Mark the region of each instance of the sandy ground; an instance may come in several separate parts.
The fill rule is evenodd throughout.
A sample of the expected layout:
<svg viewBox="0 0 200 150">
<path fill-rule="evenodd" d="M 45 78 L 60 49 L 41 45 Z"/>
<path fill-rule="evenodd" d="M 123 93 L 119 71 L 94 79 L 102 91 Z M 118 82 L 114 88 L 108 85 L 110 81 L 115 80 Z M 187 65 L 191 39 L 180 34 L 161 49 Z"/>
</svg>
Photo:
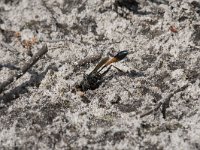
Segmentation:
<svg viewBox="0 0 200 150">
<path fill-rule="evenodd" d="M 162 150 L 160 149 L 177 150 L 200 149 L 200 90 L 199 86 L 200 46 L 200 0 L 141 0 L 138 5 L 125 0 L 82 0 L 0 0 L 0 82 L 4 81 L 13 74 L 27 61 L 40 50 L 41 46 L 46 43 L 48 47 L 48 53 L 44 56 L 20 78 L 7 87 L 5 91 L 0 95 L 0 149 L 135 149 Z M 78 62 L 83 59 L 95 55 L 102 54 L 102 58 L 111 53 L 115 53 L 122 50 L 128 50 L 129 54 L 125 60 L 113 64 L 126 73 L 119 73 L 115 68 L 111 69 L 98 89 L 86 91 L 83 99 L 79 93 L 74 92 L 75 85 L 80 83 L 84 75 L 93 70 L 99 60 L 77 67 Z M 161 104 L 158 108 L 147 116 L 141 117 L 142 114 L 157 106 Z M 164 103 L 168 96 L 168 104 Z"/>
</svg>

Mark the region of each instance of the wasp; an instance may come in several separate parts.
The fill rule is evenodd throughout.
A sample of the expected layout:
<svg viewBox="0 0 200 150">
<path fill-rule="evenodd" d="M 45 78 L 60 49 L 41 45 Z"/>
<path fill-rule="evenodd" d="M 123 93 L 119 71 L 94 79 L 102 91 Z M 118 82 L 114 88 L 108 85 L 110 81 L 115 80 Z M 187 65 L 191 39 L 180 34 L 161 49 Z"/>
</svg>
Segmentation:
<svg viewBox="0 0 200 150">
<path fill-rule="evenodd" d="M 104 80 L 103 78 L 110 69 L 112 63 L 117 62 L 123 59 L 127 56 L 128 52 L 129 51 L 126 50 L 118 52 L 115 56 L 111 58 L 107 57 L 103 58 L 92 71 L 88 74 L 84 75 L 83 79 L 77 87 L 80 91 L 94 90 L 98 88 L 103 82 Z M 107 70 L 106 68 L 107 66 Z"/>
</svg>

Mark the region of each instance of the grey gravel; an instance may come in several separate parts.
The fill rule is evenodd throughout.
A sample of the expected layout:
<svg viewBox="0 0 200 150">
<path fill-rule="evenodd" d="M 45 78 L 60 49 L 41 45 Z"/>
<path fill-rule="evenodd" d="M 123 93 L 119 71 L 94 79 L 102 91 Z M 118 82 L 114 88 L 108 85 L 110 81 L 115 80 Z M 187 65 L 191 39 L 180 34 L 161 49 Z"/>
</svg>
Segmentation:
<svg viewBox="0 0 200 150">
<path fill-rule="evenodd" d="M 32 57 L 29 54 L 30 50 L 23 46 L 23 41 L 37 39 L 31 48 L 31 53 L 36 54 L 43 44 L 47 44 L 49 50 L 46 56 L 39 60 L 23 77 L 12 83 L 0 97 L 0 149 L 105 149 L 120 149 L 185 150 L 200 150 L 200 144 L 200 77 L 199 73 L 200 59 L 200 0 L 140 0 L 138 6 L 122 5 L 125 0 L 115 0 L 27 0 L 0 0 L 0 82 L 4 81 Z M 113 65 L 127 73 L 121 74 L 113 67 L 107 75 L 108 79 L 96 90 L 87 90 L 83 99 L 78 93 L 73 92 L 76 84 L 81 82 L 83 75 L 89 73 L 95 66 L 99 60 L 77 68 L 77 63 L 86 57 L 102 53 L 104 58 L 109 53 L 117 52 L 123 50 L 128 50 L 129 54 L 126 59 Z M 171 98 L 164 119 L 161 108 L 147 116 L 140 119 L 140 115 L 154 108 L 167 95 L 187 84 L 187 88 L 175 93 Z M 14 98 L 6 99 L 6 95 L 16 94 Z M 171 31 L 170 27 L 176 28 L 176 32 Z M 16 33 L 20 33 L 21 37 L 17 37 Z"/>
</svg>

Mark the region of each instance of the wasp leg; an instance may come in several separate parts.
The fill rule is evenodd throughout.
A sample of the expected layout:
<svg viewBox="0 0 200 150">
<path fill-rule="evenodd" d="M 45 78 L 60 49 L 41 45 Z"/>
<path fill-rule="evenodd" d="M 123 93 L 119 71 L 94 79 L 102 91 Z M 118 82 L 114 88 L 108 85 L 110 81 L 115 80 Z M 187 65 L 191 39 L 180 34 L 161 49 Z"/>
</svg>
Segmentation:
<svg viewBox="0 0 200 150">
<path fill-rule="evenodd" d="M 112 65 L 111 66 L 113 67 L 119 71 L 120 72 L 125 73 L 127 73 L 117 67 Z"/>
<path fill-rule="evenodd" d="M 126 74 L 128 72 L 125 72 L 122 70 L 112 65 L 111 65 L 107 68 L 108 69 L 104 71 L 101 75 L 103 77 L 111 68 L 112 67 L 113 67 L 119 71 L 120 72 Z"/>
<path fill-rule="evenodd" d="M 102 77 L 110 70 L 112 66 L 109 66 L 101 75 Z"/>
</svg>

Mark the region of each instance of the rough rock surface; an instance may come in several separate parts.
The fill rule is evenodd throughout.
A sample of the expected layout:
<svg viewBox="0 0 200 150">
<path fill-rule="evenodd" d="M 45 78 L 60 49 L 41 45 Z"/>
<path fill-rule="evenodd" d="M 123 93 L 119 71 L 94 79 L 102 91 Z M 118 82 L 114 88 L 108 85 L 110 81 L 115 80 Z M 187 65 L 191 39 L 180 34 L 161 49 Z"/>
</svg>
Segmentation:
<svg viewBox="0 0 200 150">
<path fill-rule="evenodd" d="M 138 5 L 127 0 L 39 0 L 0 0 L 0 82 L 4 81 L 36 53 L 44 42 L 48 44 L 49 52 L 41 59 L 22 77 L 10 85 L 0 96 L 0 141 L 1 149 L 149 149 L 172 149 L 177 150 L 200 149 L 200 82 L 199 78 L 200 54 L 200 0 L 140 0 Z M 103 57 L 110 53 L 116 52 L 124 49 L 129 50 L 128 58 L 113 65 L 127 73 L 121 74 L 113 67 L 106 76 L 110 76 L 98 89 L 86 91 L 83 99 L 78 93 L 74 93 L 74 86 L 82 80 L 84 73 L 89 73 L 95 66 L 99 60 L 77 68 L 76 63 L 85 58 L 102 53 Z M 170 93 L 173 93 L 170 99 L 168 107 L 164 109 L 163 105 L 152 113 L 144 117 L 139 117 L 144 113 L 155 107 Z M 187 87 L 177 92 L 172 92 L 186 85 Z"/>
</svg>

